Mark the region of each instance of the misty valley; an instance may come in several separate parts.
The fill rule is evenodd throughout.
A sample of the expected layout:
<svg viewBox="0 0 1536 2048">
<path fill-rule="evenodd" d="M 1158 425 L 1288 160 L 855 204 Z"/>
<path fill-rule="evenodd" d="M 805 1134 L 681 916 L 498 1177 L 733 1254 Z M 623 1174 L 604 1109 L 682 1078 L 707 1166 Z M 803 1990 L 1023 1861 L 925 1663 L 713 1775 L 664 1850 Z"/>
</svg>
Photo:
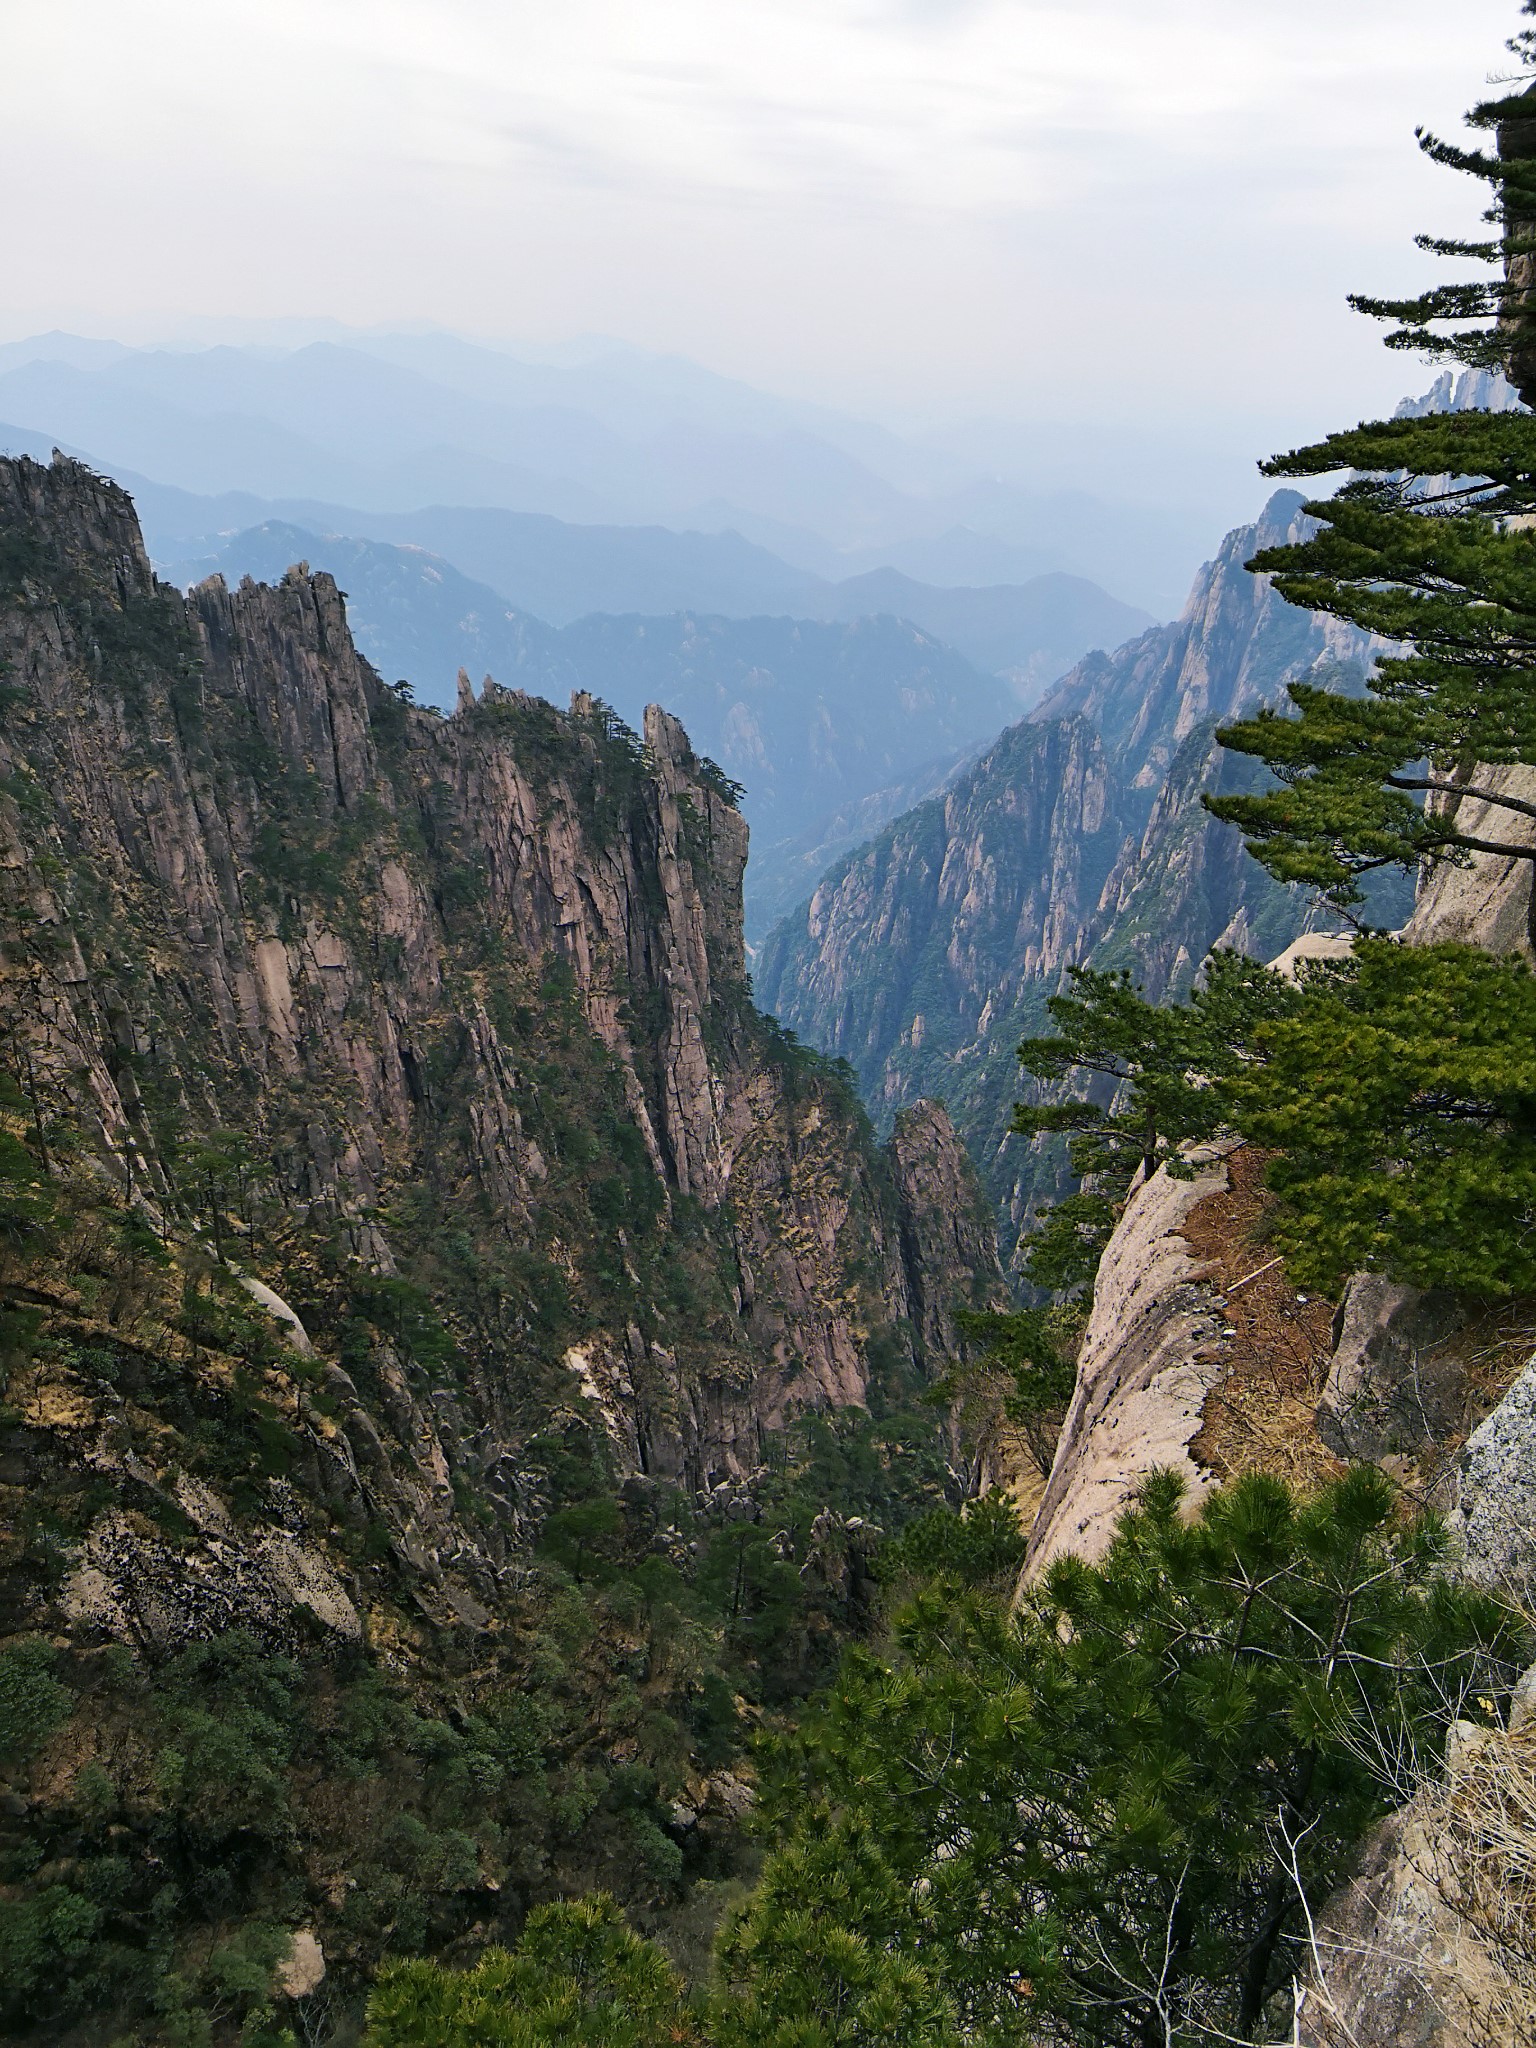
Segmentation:
<svg viewBox="0 0 1536 2048">
<path fill-rule="evenodd" d="M 1536 2033 L 1536 37 L 1530 0 L 1463 140 L 1419 142 L 1488 211 L 1481 238 L 1419 237 L 1462 281 L 1351 305 L 1386 328 L 1400 402 L 1264 459 L 1250 489 L 1194 438 L 1071 415 L 1067 367 L 1026 422 L 961 410 L 813 402 L 626 340 L 510 346 L 409 317 L 80 321 L 0 342 L 0 2034 L 42 2048 L 1038 2048 L 1528 2048 Z M 400 141 L 401 191 L 464 173 L 473 81 L 510 32 L 434 4 L 410 90 L 459 109 L 461 145 Z M 675 75 L 608 23 L 570 106 L 634 110 Z M 1005 33 L 983 4 L 860 27 L 938 54 Z M 518 134 L 537 124 L 570 21 L 529 34 Z M 710 204 L 771 229 L 723 170 Z M 251 25 L 254 76 L 288 31 Z M 990 105 L 983 64 L 953 104 Z"/>
</svg>

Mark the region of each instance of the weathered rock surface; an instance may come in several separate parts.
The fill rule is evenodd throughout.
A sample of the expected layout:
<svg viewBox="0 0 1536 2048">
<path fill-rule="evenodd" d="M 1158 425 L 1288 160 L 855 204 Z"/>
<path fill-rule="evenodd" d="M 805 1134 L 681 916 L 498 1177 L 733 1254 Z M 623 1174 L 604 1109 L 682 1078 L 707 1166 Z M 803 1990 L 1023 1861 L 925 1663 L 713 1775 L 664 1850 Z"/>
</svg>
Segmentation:
<svg viewBox="0 0 1536 2048">
<path fill-rule="evenodd" d="M 970 1157 L 957 1137 L 947 1111 L 941 1103 L 922 1100 L 897 1115 L 888 1149 L 897 1190 L 900 1225 L 907 1267 L 914 1277 L 913 1312 L 922 1343 L 932 1358 L 953 1358 L 965 1348 L 956 1320 L 957 1308 L 1004 1308 L 1011 1298 L 998 1260 L 995 1225 Z M 956 1290 L 956 1277 L 967 1276 L 969 1284 L 963 1295 Z"/>
<path fill-rule="evenodd" d="M 1532 950 L 1532 878 L 1536 863 L 1519 857 L 1474 853 L 1460 866 L 1441 864 L 1426 878 L 1403 936 L 1410 944 L 1455 943 L 1474 945 L 1496 954 Z M 1457 829 L 1473 836 L 1521 846 L 1536 845 L 1536 820 L 1469 794 L 1458 798 L 1435 797 L 1430 800 L 1436 812 L 1453 814 Z M 1473 787 L 1528 803 L 1536 802 L 1536 768 L 1521 763 L 1479 768 L 1474 771 Z"/>
<path fill-rule="evenodd" d="M 364 1501 L 434 1619 L 483 1626 L 533 1511 L 520 1448 L 555 1413 L 581 1423 L 591 1403 L 560 1358 L 577 1351 L 621 1407 L 620 1462 L 694 1486 L 758 1465 L 761 1435 L 805 1407 L 863 1400 L 875 1330 L 906 1350 L 943 1340 L 948 1297 L 971 1291 L 970 1256 L 996 1275 L 985 1235 L 912 1226 L 964 1176 L 952 1131 L 926 1122 L 905 1140 L 896 1193 L 841 1082 L 764 1023 L 747 991 L 740 897 L 748 834 L 729 786 L 658 706 L 638 738 L 580 690 L 567 711 L 490 684 L 445 720 L 387 688 L 355 651 L 334 581 L 293 571 L 276 587 L 208 581 L 185 598 L 153 581 L 126 494 L 65 462 L 0 461 L 0 665 L 9 693 L 0 745 L 0 941 L 8 1018 L 37 1099 L 83 1134 L 90 1170 L 151 1230 L 175 1216 L 194 1270 L 238 1251 L 241 1284 L 311 1380 L 277 1367 L 269 1390 L 303 1455 L 310 1520 L 284 1533 L 249 1513 L 224 1530 L 210 1509 L 187 1546 L 113 1510 L 84 1545 L 70 1597 L 82 1624 L 159 1639 L 237 1624 L 275 1641 L 299 1610 L 339 1640 L 360 1626 L 322 1534 L 328 1516 Z M 153 1498 L 174 1496 L 176 1446 L 128 1403 L 115 1417 L 84 1376 L 63 1365 L 37 1384 L 39 1456 L 65 1465 L 98 1437 L 105 1472 L 136 1458 Z M 360 1278 L 381 1302 L 422 1298 L 424 1308 L 377 1310 L 367 1343 L 343 1366 L 336 1349 Z M 217 1346 L 180 1341 L 188 1381 L 226 1405 Z M 445 1258 L 475 1277 L 429 1298 Z M 429 1355 L 409 1333 L 434 1314 L 447 1320 Z M 667 1230 L 669 1279 L 649 1239 Z"/>
<path fill-rule="evenodd" d="M 1314 1968 L 1303 1989 L 1295 2036 L 1307 2048 L 1528 2048 L 1536 2029 L 1536 1729 L 1516 1715 L 1505 1733 L 1462 1722 L 1453 1725 L 1443 1780 L 1426 1787 L 1370 1836 L 1353 1880 L 1318 1917 Z"/>
<path fill-rule="evenodd" d="M 1536 1365 L 1534 1361 L 1468 1439 L 1459 1461 L 1456 1484 L 1457 1498 L 1451 1522 L 1463 1550 L 1463 1569 L 1473 1580 L 1509 1595 L 1536 1612 Z"/>
<path fill-rule="evenodd" d="M 1377 1461 L 1390 1456 L 1411 1455 L 1444 1440 L 1466 1423 L 1468 1394 L 1464 1362 L 1451 1342 L 1464 1321 L 1460 1305 L 1449 1295 L 1424 1292 L 1374 1273 L 1352 1278 L 1338 1313 L 1338 1339 L 1317 1413 L 1321 1438 L 1341 1457 Z"/>
<path fill-rule="evenodd" d="M 1192 1505 L 1206 1488 L 1244 1470 L 1271 1470 L 1305 1487 L 1339 1468 L 1316 1430 L 1314 1412 L 1330 1353 L 1330 1309 L 1324 1301 L 1298 1294 L 1263 1241 L 1264 1157 L 1238 1142 L 1228 1141 L 1192 1154 L 1189 1180 L 1161 1170 L 1133 1189 L 1099 1266 L 1073 1394 L 1026 1561 L 1026 1577 L 1037 1576 L 1064 1550 L 1093 1559 L 1107 1547 L 1115 1521 L 1153 1468 L 1180 1474 Z"/>
<path fill-rule="evenodd" d="M 161 1652 L 198 1639 L 212 1639 L 238 1629 L 271 1649 L 293 1651 L 328 1636 L 334 1645 L 356 1644 L 362 1636 L 361 1619 L 326 1556 L 289 1530 L 252 1528 L 237 1530 L 227 1515 L 208 1516 L 194 1545 L 170 1540 L 131 1515 L 108 1512 L 93 1525 L 61 1596 L 62 1611 L 73 1626 Z"/>
<path fill-rule="evenodd" d="M 1079 1356 L 1077 1382 L 1026 1558 L 1026 1575 L 1037 1576 L 1064 1551 L 1092 1560 L 1107 1548 L 1117 1519 L 1146 1475 L 1156 1468 L 1174 1469 L 1197 1494 L 1210 1480 L 1189 1455 L 1189 1446 L 1199 1431 L 1205 1398 L 1220 1376 L 1222 1320 L 1216 1291 L 1202 1281 L 1197 1260 L 1180 1229 L 1197 1205 L 1227 1184 L 1227 1168 L 1219 1156 L 1205 1159 L 1189 1180 L 1175 1179 L 1162 1169 L 1134 1190 L 1099 1267 L 1090 1319 Z"/>
<path fill-rule="evenodd" d="M 300 1929 L 293 1934 L 288 1952 L 278 1968 L 276 1986 L 281 1995 L 290 1999 L 309 1998 L 318 1990 L 326 1975 L 326 1965 L 322 1945 L 312 1929 Z"/>
</svg>

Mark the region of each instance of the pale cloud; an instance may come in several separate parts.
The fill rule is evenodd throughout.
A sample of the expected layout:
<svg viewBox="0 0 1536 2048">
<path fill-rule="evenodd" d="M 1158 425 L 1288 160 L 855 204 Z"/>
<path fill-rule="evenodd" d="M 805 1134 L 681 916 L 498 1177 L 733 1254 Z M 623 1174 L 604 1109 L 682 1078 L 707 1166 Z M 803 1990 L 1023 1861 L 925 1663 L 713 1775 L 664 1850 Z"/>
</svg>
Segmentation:
<svg viewBox="0 0 1536 2048">
<path fill-rule="evenodd" d="M 1404 376 L 1341 311 L 1345 288 L 1418 282 L 1412 231 L 1469 225 L 1477 202 L 1415 156 L 1414 122 L 1453 126 L 1519 18 L 1507 0 L 1297 0 L 1262 7 L 1221 0 L 467 0 L 51 0 L 47 7 L 9 3 L 0 26 L 0 60 L 12 85 L 0 145 L 11 249 L 0 283 L 0 317 L 12 330 L 45 317 L 107 328 L 192 315 L 327 314 L 358 321 L 424 320 L 513 338 L 601 328 L 806 392 L 951 410 L 1025 404 L 1044 379 L 1079 406 L 1110 386 L 1125 403 L 1306 409 L 1365 376 L 1384 392 Z"/>
</svg>

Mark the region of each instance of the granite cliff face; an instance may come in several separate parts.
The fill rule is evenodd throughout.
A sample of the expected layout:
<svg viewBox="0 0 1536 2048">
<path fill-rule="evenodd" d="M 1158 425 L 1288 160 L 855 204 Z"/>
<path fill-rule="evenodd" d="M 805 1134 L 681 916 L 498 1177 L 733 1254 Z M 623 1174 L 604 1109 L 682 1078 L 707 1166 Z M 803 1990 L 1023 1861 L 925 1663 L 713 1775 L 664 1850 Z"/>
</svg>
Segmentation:
<svg viewBox="0 0 1536 2048">
<path fill-rule="evenodd" d="M 873 588 L 860 608 L 817 616 L 809 587 L 775 616 L 712 616 L 706 612 L 587 614 L 557 627 L 507 605 L 494 590 L 460 575 L 450 562 L 413 548 L 315 534 L 277 522 L 238 535 L 205 562 L 167 564 L 166 575 L 184 584 L 213 572 L 275 583 L 300 559 L 330 571 L 346 591 L 354 640 L 386 677 L 409 675 L 422 702 L 452 709 L 458 668 L 564 703 L 573 689 L 594 688 L 637 729 L 647 701 L 661 701 L 680 717 L 698 746 L 740 782 L 756 845 L 746 893 L 748 937 L 755 942 L 803 893 L 796 841 L 836 842 L 821 866 L 862 835 L 840 824 L 840 812 L 917 773 L 950 767 L 964 752 L 990 738 L 1029 701 L 1005 679 L 920 627 L 897 599 L 904 591 Z M 1141 616 L 1100 595 L 1099 603 L 1077 604 L 1065 659 L 1050 658 L 1046 616 L 1034 644 L 1044 678 L 1054 680 L 1097 635 L 1135 631 Z"/>
<path fill-rule="evenodd" d="M 1110 655 L 1090 654 L 1047 695 L 1034 716 L 1043 720 L 1076 714 L 1088 717 L 1125 764 L 1134 787 L 1155 791 L 1161 784 L 1179 749 L 1203 723 L 1226 723 L 1277 697 L 1285 685 L 1329 658 L 1352 664 L 1368 657 L 1369 647 L 1355 630 L 1292 606 L 1276 594 L 1268 578 L 1250 574 L 1244 565 L 1257 551 L 1296 541 L 1305 525 L 1300 495 L 1288 490 L 1275 493 L 1255 524 L 1228 533 L 1215 559 L 1200 570 L 1179 620 L 1153 629 Z"/>
<path fill-rule="evenodd" d="M 275 587 L 207 581 L 186 597 L 154 581 L 126 495 L 72 463 L 0 462 L 0 973 L 7 1026 L 0 1105 L 0 1692 L 44 1703 L 31 1778 L 0 1739 L 0 1853 L 0 1918 L 36 1929 L 35 1962 L 0 1993 L 56 2030 L 70 2011 L 148 2011 L 155 1969 L 192 1995 L 233 1924 L 271 1914 L 361 1979 L 384 1944 L 443 1942 L 564 1886 L 640 1887 L 715 1856 L 747 1793 L 703 1776 L 739 1750 L 737 1638 L 768 1586 L 804 1623 L 777 1666 L 819 1672 L 841 1623 L 798 1586 L 793 1515 L 769 1548 L 759 1497 L 787 1471 L 786 1428 L 811 1412 L 854 1418 L 910 1395 L 953 1338 L 955 1301 L 994 1298 L 1000 1279 L 968 1162 L 941 1108 L 916 1112 L 882 1154 L 845 1077 L 756 1011 L 745 979 L 741 895 L 748 836 L 730 785 L 656 706 L 639 737 L 579 690 L 569 710 L 491 687 L 446 719 L 385 685 L 357 653 L 332 579 L 292 571 Z M 234 1775 L 268 1790 L 233 1820 L 215 1764 L 173 1766 L 186 1714 L 276 1732 Z M 663 1577 L 588 1610 L 588 1541 Z M 50 1964 L 49 1899 L 66 1897 L 104 1976 Z M 542 1633 L 555 1592 L 532 1546 L 566 1515 L 572 1538 L 560 1640 Z M 434 1756 L 478 1755 L 472 1800 L 397 1732 L 426 1719 Z M 368 1722 L 361 1779 L 325 1747 L 352 1713 Z M 154 1949 L 146 1916 L 171 1864 L 177 1875 Z M 88 1813 L 76 1781 L 88 1765 L 114 1790 Z M 675 1654 L 654 1616 L 688 1610 Z M 295 1806 L 292 1771 L 328 1788 Z M 664 1832 L 685 1793 L 693 1834 Z M 346 1791 L 375 1774 L 389 1800 Z"/>
<path fill-rule="evenodd" d="M 276 587 L 208 581 L 184 604 L 150 577 L 126 499 L 69 465 L 0 468 L 0 517 L 32 560 L 8 592 L 4 645 L 12 703 L 4 737 L 11 1014 L 40 1084 L 89 1109 L 105 1170 L 158 1204 L 176 1175 L 161 1127 L 235 1128 L 260 1141 L 283 1220 L 326 1214 L 382 1272 L 391 1266 L 390 1193 L 429 1178 L 510 1241 L 549 1244 L 573 1289 L 583 1288 L 582 1256 L 551 1225 L 551 1155 L 561 1148 L 532 1036 L 558 1005 L 655 1201 L 726 1229 L 735 1273 L 726 1345 L 731 1369 L 688 1368 L 667 1394 L 638 1395 L 637 1438 L 655 1462 L 706 1477 L 797 1402 L 861 1397 L 861 1339 L 873 1322 L 908 1322 L 915 1284 L 854 1112 L 822 1073 L 787 1054 L 752 1009 L 745 982 L 740 903 L 748 833 L 719 774 L 695 758 L 679 722 L 651 706 L 642 744 L 581 692 L 568 713 L 494 687 L 447 720 L 404 704 L 355 654 L 333 582 L 292 572 Z M 616 1374 L 635 1345 L 600 1324 L 580 1332 Z M 750 1390 L 734 1403 L 702 1390 L 729 1378 Z"/>
<path fill-rule="evenodd" d="M 1287 682 L 1318 669 L 1368 660 L 1369 644 L 1287 604 L 1242 566 L 1255 550 L 1285 540 L 1300 514 L 1296 494 L 1279 493 L 1256 526 L 1235 532 L 1200 576 L 1181 620 L 1145 634 L 1111 656 L 1092 654 L 1055 688 L 1030 720 L 1012 727 L 942 794 L 913 809 L 826 873 L 807 905 L 771 934 L 754 975 L 759 999 L 810 1042 L 849 1059 L 875 1112 L 887 1117 L 918 1095 L 944 1098 L 979 1166 L 1008 1240 L 1055 1187 L 1055 1167 L 1007 1131 L 1020 1080 L 1014 1053 L 1019 1037 L 1045 1027 L 1045 1004 L 1074 962 L 1131 969 L 1153 997 L 1185 989 L 1213 944 L 1274 953 L 1307 927 L 1316 913 L 1304 892 L 1281 890 L 1241 854 L 1238 836 L 1200 809 L 1201 789 L 1234 786 L 1247 767 L 1219 754 L 1214 727 L 1276 697 Z"/>
</svg>

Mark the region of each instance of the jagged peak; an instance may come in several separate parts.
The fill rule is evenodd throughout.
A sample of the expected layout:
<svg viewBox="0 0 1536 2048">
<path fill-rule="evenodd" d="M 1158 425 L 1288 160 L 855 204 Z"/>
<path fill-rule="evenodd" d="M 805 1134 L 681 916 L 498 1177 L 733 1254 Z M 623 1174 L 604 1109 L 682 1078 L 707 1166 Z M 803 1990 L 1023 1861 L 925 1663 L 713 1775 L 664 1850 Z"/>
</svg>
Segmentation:
<svg viewBox="0 0 1536 2048">
<path fill-rule="evenodd" d="M 646 705 L 643 716 L 643 734 L 646 745 L 657 759 L 687 765 L 694 759 L 694 752 L 685 729 L 680 721 L 656 702 Z"/>
<path fill-rule="evenodd" d="M 120 485 L 55 448 L 51 464 L 44 465 L 26 456 L 0 457 L 0 521 L 18 527 L 79 566 L 107 572 L 118 603 L 153 594 L 156 584 L 130 494 Z"/>
</svg>

